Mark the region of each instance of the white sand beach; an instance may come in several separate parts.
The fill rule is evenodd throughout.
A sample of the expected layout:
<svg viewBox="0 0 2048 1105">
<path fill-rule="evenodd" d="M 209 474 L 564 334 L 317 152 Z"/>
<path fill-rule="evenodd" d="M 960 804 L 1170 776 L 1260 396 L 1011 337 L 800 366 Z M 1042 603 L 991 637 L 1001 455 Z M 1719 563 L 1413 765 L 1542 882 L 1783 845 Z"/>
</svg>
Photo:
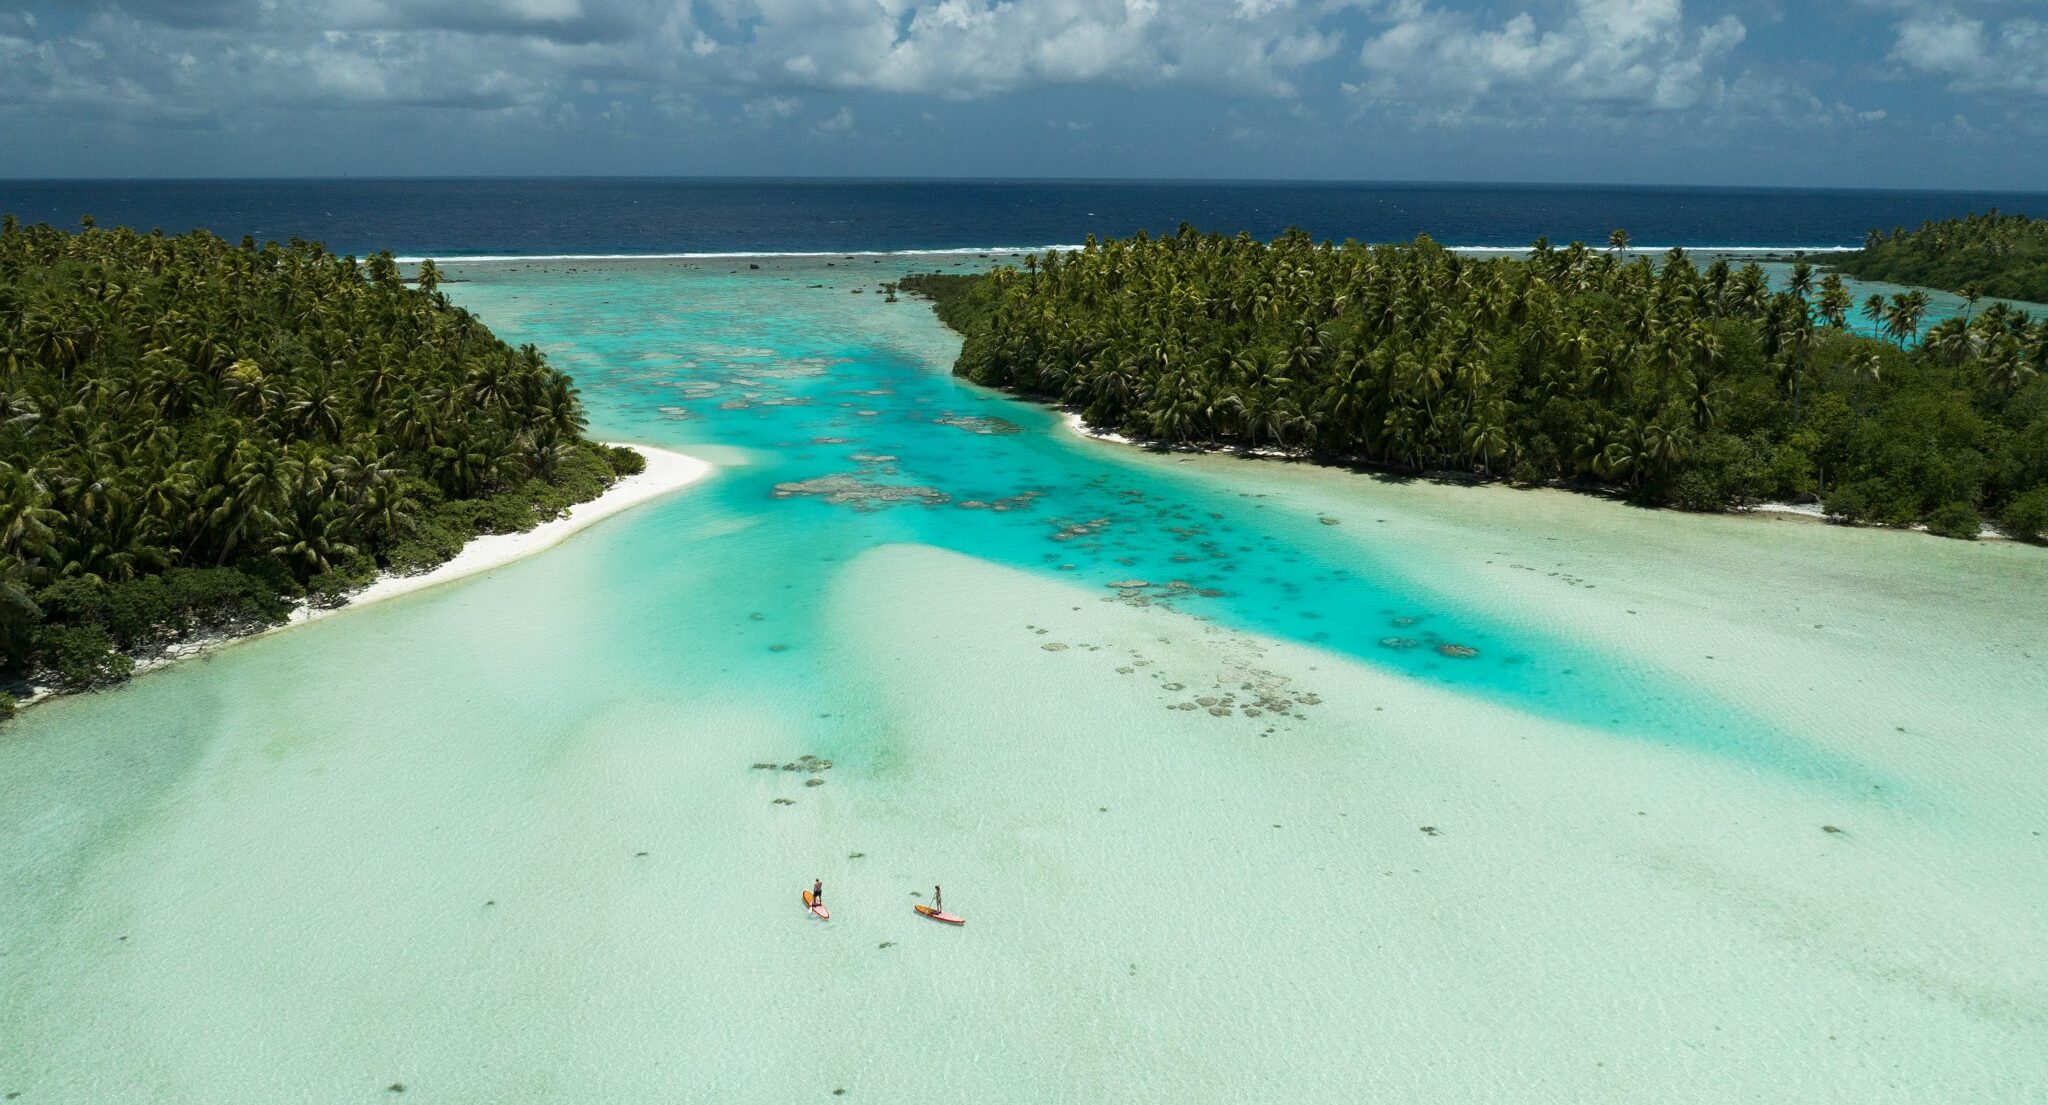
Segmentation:
<svg viewBox="0 0 2048 1105">
<path fill-rule="evenodd" d="M 482 535 L 469 541 L 456 556 L 428 571 L 413 575 L 384 574 L 365 588 L 350 595 L 346 605 L 327 609 L 300 607 L 280 629 L 321 619 L 325 616 L 448 583 L 498 568 L 552 547 L 576 533 L 619 512 L 699 482 L 716 470 L 712 464 L 693 456 L 640 444 L 626 445 L 646 458 L 646 468 L 640 473 L 620 479 L 597 498 L 571 507 L 563 516 L 518 533 Z"/>
<path fill-rule="evenodd" d="M 573 506 L 560 517 L 518 533 L 481 535 L 470 540 L 456 556 L 425 572 L 407 575 L 384 573 L 367 586 L 349 595 L 343 605 L 322 607 L 299 603 L 283 623 L 257 633 L 242 636 L 202 635 L 176 643 L 159 654 L 137 662 L 136 674 L 151 671 L 242 641 L 259 638 L 373 604 L 491 571 L 553 547 L 576 533 L 618 513 L 699 482 L 717 470 L 714 465 L 697 457 L 641 444 L 625 444 L 647 459 L 643 472 L 620 479 L 597 498 Z M 58 696 L 58 690 L 40 685 L 16 704 L 22 709 Z"/>
<path fill-rule="evenodd" d="M 1246 448 L 1242 447 L 1211 448 L 1189 445 L 1176 445 L 1136 438 L 1088 425 L 1080 413 L 1070 410 L 1061 412 L 1061 423 L 1079 437 L 1115 444 L 1190 453 L 1210 453 L 1233 456 L 1285 459 L 1308 462 L 1312 459 L 1304 451 L 1269 447 Z M 1837 524 L 1819 503 L 1774 502 L 1761 503 L 1749 508 L 1728 513 L 1765 517 L 1788 521 L 1827 524 Z M 2014 539 L 1995 525 L 1987 522 L 1980 527 L 1980 539 L 2002 541 Z M 1927 534 L 1929 528 L 1922 523 L 1907 527 L 1868 527 L 1890 529 Z"/>
</svg>

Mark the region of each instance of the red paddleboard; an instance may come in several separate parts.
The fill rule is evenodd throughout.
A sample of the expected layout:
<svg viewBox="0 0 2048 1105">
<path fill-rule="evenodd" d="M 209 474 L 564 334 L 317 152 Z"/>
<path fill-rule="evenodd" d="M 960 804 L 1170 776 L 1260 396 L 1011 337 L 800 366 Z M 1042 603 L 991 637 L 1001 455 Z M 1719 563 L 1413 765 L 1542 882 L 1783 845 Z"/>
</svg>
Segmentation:
<svg viewBox="0 0 2048 1105">
<path fill-rule="evenodd" d="M 921 915 L 939 922 L 955 925 L 964 925 L 964 918 L 959 917 L 939 910 L 931 906 L 920 903 L 913 906 L 914 910 Z"/>
<path fill-rule="evenodd" d="M 821 920 L 829 920 L 830 915 L 828 909 L 820 902 L 814 904 L 812 891 L 804 890 L 801 895 L 804 905 Z"/>
</svg>

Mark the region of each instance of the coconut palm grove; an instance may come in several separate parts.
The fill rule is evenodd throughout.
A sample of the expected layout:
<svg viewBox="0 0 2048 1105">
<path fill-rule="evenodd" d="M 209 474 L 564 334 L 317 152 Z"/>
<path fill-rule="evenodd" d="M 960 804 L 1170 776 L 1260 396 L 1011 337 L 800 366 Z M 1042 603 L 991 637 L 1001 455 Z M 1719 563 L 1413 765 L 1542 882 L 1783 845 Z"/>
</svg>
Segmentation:
<svg viewBox="0 0 2048 1105">
<path fill-rule="evenodd" d="M 1631 253 L 1622 231 L 1602 250 L 1537 241 L 1526 259 L 1462 257 L 1423 237 L 1407 245 L 1333 245 L 1293 231 L 1272 242 L 1199 233 L 1185 226 L 1176 235 L 1094 241 L 1078 252 L 1044 254 L 981 276 L 912 276 L 903 287 L 934 297 L 942 317 L 966 336 L 955 372 L 974 381 L 1070 406 L 1094 426 L 1171 444 L 1276 447 L 1399 471 L 1442 471 L 1613 488 L 1645 502 L 1706 511 L 1817 497 L 1831 517 L 1976 537 L 1985 518 L 2029 539 L 2048 529 L 2048 325 L 1998 303 L 1921 331 L 1927 296 L 1909 289 L 1862 305 L 1885 338 L 1851 332 L 1852 299 L 1839 276 L 1800 263 L 1780 290 L 1757 264 L 1698 266 L 1680 249 L 1654 259 Z"/>
<path fill-rule="evenodd" d="M 513 349 L 438 292 L 431 263 L 407 287 L 388 253 L 360 263 L 305 242 L 232 244 L 204 232 L 170 236 L 86 227 L 77 234 L 8 220 L 0 230 L 0 414 L 0 661 L 74 690 L 123 678 L 135 653 L 199 631 L 242 632 L 282 620 L 295 600 L 331 600 L 384 570 L 417 571 L 452 556 L 474 534 L 523 529 L 597 493 L 642 458 L 586 441 L 576 388 L 530 347 Z"/>
<path fill-rule="evenodd" d="M 2048 221 L 1995 211 L 1923 223 L 1916 231 L 1896 227 L 1884 233 L 1873 230 L 1866 236 L 1864 248 L 1844 258 L 1839 267 L 1858 278 L 1927 286 L 1957 292 L 1972 300 L 1988 295 L 2032 302 L 2048 301 Z"/>
</svg>

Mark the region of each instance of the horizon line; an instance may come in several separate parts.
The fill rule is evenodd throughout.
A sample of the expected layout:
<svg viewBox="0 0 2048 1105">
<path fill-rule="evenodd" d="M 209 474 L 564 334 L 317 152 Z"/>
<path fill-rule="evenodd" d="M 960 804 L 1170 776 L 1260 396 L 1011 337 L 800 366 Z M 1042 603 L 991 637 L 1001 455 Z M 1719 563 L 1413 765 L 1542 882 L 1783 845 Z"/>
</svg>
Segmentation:
<svg viewBox="0 0 2048 1105">
<path fill-rule="evenodd" d="M 0 176 L 0 185 L 154 184 L 371 183 L 560 182 L 643 182 L 825 185 L 940 184 L 964 185 L 1047 184 L 1125 186 L 1350 187 L 1426 187 L 1475 189 L 1589 189 L 1613 191 L 1761 192 L 1850 193 L 1918 195 L 1992 195 L 2048 198 L 2048 190 L 1970 187 L 1914 187 L 1851 185 L 1713 184 L 1539 180 L 1455 180 L 1451 179 L 1306 177 L 1292 178 L 1225 177 L 923 176 L 614 174 L 398 174 L 201 176 Z"/>
</svg>

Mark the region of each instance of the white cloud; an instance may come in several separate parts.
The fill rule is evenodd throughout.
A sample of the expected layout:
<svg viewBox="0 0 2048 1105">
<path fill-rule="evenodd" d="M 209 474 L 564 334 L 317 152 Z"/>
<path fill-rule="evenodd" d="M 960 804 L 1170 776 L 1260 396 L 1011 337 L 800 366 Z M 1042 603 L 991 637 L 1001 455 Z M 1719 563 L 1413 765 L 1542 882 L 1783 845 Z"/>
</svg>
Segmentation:
<svg viewBox="0 0 2048 1105">
<path fill-rule="evenodd" d="M 1683 114 L 1690 119 L 1740 107 L 1747 115 L 1841 119 L 1803 89 L 1735 66 L 1747 29 L 1734 15 L 1695 16 L 1682 0 L 694 0 L 67 0 L 80 12 L 61 36 L 0 15 L 0 116 L 72 114 L 237 126 L 312 109 L 417 108 L 466 112 L 522 126 L 569 126 L 565 107 L 602 111 L 615 122 L 642 106 L 654 117 L 767 127 L 795 119 L 805 99 L 848 92 L 972 99 L 1052 86 L 1169 87 L 1292 100 L 1301 86 L 1343 79 L 1345 92 L 1364 105 L 1413 105 L 1409 118 L 1514 124 L 1551 115 Z M 1980 72 L 1980 57 L 2003 58 L 1999 28 L 1980 28 L 1922 52 L 1923 63 Z"/>
<path fill-rule="evenodd" d="M 850 107 L 841 106 L 835 114 L 814 124 L 813 129 L 817 134 L 826 135 L 850 132 L 856 123 L 854 113 Z"/>
<path fill-rule="evenodd" d="M 689 91 L 773 97 L 812 91 L 860 91 L 972 98 L 1049 85 L 1187 86 L 1274 96 L 1292 95 L 1297 72 L 1335 55 L 1343 39 L 1330 25 L 1340 9 L 1285 0 L 698 0 L 438 0 L 74 0 L 81 12 L 61 37 L 42 31 L 26 16 L 0 16 L 0 113 L 34 104 L 125 104 L 145 116 L 180 111 L 225 117 L 326 99 L 337 106 L 436 104 L 494 110 L 556 101 L 595 82 L 601 95 L 652 96 Z M 201 73 L 180 68 L 178 58 L 207 58 Z"/>
<path fill-rule="evenodd" d="M 1994 22 L 1968 16 L 1946 8 L 1909 15 L 1898 24 L 1890 59 L 1917 72 L 1946 79 L 1953 90 L 1969 93 L 2015 93 L 2025 95 L 2048 95 L 2048 22 L 2029 18 L 2008 18 Z"/>
<path fill-rule="evenodd" d="M 1418 0 L 1395 0 L 1381 13 L 1386 28 L 1364 43 L 1358 58 L 1367 78 L 1352 86 L 1360 96 L 1379 101 L 1435 104 L 1456 112 L 1482 106 L 1565 102 L 1668 111 L 1694 108 L 1714 95 L 1722 83 L 1716 67 L 1746 38 L 1746 26 L 1732 14 L 1703 25 L 1687 21 L 1682 0 L 1574 0 L 1565 16 L 1545 24 L 1523 11 L 1495 24 Z"/>
<path fill-rule="evenodd" d="M 765 127 L 792 116 L 802 106 L 799 98 L 791 96 L 766 96 L 748 102 L 742 106 L 742 117 L 753 125 Z"/>
<path fill-rule="evenodd" d="M 823 87 L 971 97 L 1048 84 L 1184 84 L 1278 96 L 1292 93 L 1291 72 L 1333 54 L 1339 39 L 1319 26 L 1331 13 L 1299 10 L 1284 0 L 1063 0 L 934 0 L 882 3 L 867 0 L 755 0 L 750 28 L 752 42 L 807 61 L 805 79 Z"/>
</svg>

